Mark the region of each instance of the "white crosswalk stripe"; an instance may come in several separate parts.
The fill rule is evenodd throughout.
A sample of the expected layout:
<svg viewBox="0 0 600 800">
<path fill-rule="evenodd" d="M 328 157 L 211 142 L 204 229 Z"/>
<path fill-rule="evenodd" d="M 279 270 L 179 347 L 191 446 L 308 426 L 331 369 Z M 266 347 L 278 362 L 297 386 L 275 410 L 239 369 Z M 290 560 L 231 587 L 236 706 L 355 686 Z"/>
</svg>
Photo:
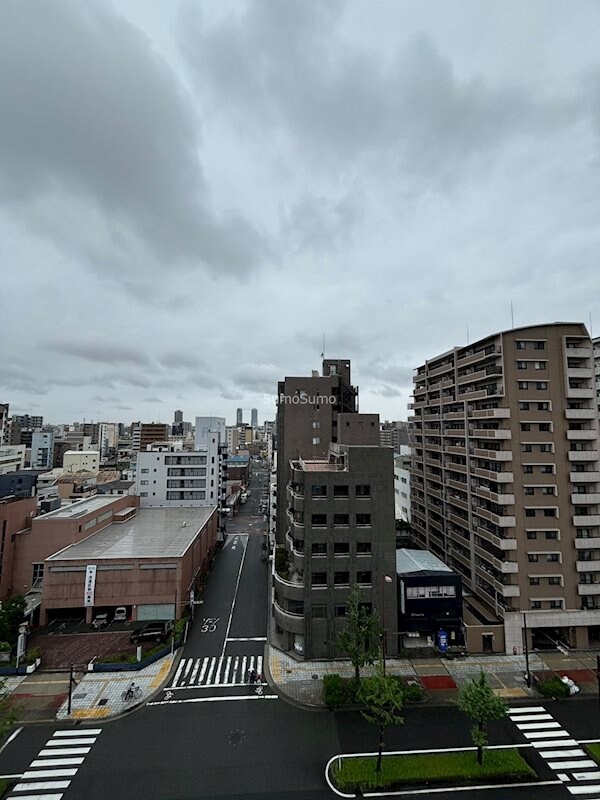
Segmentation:
<svg viewBox="0 0 600 800">
<path fill-rule="evenodd" d="M 263 655 L 251 655 L 249 656 L 206 657 L 202 659 L 182 659 L 177 669 L 171 685 L 167 687 L 168 690 L 198 687 L 240 686 L 248 683 L 250 674 L 254 669 L 257 676 L 262 675 L 263 665 Z"/>
</svg>

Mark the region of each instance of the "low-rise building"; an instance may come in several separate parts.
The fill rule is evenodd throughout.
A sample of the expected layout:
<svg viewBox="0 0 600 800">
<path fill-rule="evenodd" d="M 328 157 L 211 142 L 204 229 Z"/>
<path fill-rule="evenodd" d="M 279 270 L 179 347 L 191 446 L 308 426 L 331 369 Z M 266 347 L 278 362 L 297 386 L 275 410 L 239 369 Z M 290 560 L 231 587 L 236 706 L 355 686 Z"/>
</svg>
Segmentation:
<svg viewBox="0 0 600 800">
<path fill-rule="evenodd" d="M 25 451 L 26 449 L 24 445 L 0 445 L 0 475 L 18 470 L 22 470 L 25 465 Z"/>
<path fill-rule="evenodd" d="M 72 473 L 86 471 L 94 473 L 98 472 L 100 464 L 100 452 L 96 450 L 84 450 L 78 451 L 70 450 L 64 453 L 63 464 L 63 471 L 66 473 Z"/>
</svg>

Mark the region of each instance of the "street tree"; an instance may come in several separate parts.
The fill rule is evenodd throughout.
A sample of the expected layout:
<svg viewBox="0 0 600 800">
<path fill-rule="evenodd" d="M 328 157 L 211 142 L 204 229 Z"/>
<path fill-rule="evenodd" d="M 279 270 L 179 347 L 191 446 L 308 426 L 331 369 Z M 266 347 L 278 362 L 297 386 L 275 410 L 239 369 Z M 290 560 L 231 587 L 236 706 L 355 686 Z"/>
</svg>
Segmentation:
<svg viewBox="0 0 600 800">
<path fill-rule="evenodd" d="M 0 742 L 2 742 L 4 738 L 16 720 L 15 708 L 10 694 L 6 690 L 4 680 L 0 680 Z"/>
<path fill-rule="evenodd" d="M 364 678 L 359 689 L 358 698 L 363 707 L 361 711 L 362 716 L 369 722 L 377 726 L 379 734 L 378 747 L 378 755 L 376 769 L 377 773 L 381 771 L 382 753 L 385 745 L 384 734 L 387 727 L 404 723 L 404 718 L 400 715 L 403 705 L 404 696 L 402 686 L 395 676 L 385 674 L 382 662 L 378 662 L 376 668 L 376 674 L 371 677 Z"/>
<path fill-rule="evenodd" d="M 361 594 L 358 585 L 354 584 L 349 595 L 347 605 L 346 626 L 337 636 L 337 647 L 348 655 L 354 668 L 356 681 L 360 681 L 360 670 L 366 663 L 371 663 L 377 658 L 379 646 L 378 642 L 379 626 L 378 618 L 361 603 Z"/>
<path fill-rule="evenodd" d="M 0 611 L 0 641 L 6 641 L 14 646 L 17 642 L 19 626 L 23 621 L 26 604 L 24 597 L 20 595 L 16 595 L 1 604 Z"/>
<path fill-rule="evenodd" d="M 505 716 L 507 712 L 507 705 L 503 699 L 495 695 L 488 683 L 484 671 L 481 670 L 479 676 L 473 679 L 460 690 L 457 702 L 458 706 L 474 723 L 471 732 L 473 743 L 477 748 L 477 760 L 480 766 L 483 762 L 484 747 L 488 744 L 487 725 L 490 720 L 499 719 Z"/>
</svg>

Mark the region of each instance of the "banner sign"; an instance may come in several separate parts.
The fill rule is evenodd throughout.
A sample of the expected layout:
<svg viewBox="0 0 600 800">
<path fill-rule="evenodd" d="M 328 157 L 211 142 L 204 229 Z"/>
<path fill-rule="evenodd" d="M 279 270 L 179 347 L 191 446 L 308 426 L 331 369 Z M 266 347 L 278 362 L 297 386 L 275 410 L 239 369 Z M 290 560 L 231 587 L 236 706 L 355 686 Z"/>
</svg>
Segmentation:
<svg viewBox="0 0 600 800">
<path fill-rule="evenodd" d="M 95 587 L 96 577 L 96 572 L 97 568 L 96 565 L 88 565 L 86 569 L 86 574 L 84 592 L 84 605 L 86 608 L 94 606 Z"/>
</svg>

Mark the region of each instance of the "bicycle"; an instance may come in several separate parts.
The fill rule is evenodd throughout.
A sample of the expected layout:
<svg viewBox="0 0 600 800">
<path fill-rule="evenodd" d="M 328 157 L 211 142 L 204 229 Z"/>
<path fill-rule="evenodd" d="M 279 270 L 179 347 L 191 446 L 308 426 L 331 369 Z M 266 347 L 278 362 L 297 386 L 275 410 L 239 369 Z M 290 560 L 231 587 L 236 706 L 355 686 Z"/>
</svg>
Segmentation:
<svg viewBox="0 0 600 800">
<path fill-rule="evenodd" d="M 142 691 L 140 687 L 136 685 L 132 684 L 128 689 L 122 692 L 121 697 L 123 702 L 126 702 L 130 700 L 137 699 L 142 696 Z"/>
</svg>

